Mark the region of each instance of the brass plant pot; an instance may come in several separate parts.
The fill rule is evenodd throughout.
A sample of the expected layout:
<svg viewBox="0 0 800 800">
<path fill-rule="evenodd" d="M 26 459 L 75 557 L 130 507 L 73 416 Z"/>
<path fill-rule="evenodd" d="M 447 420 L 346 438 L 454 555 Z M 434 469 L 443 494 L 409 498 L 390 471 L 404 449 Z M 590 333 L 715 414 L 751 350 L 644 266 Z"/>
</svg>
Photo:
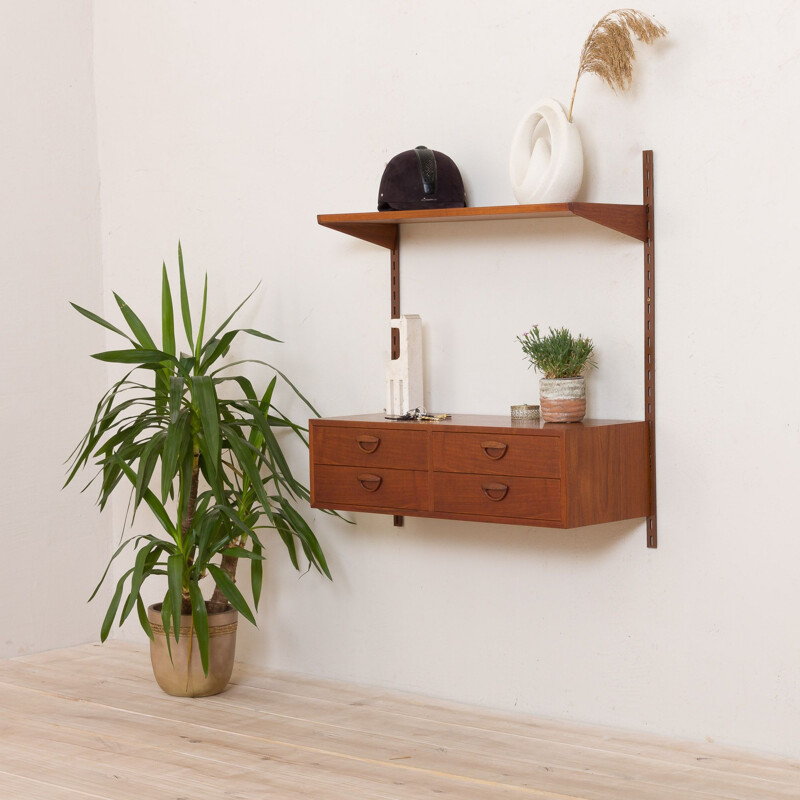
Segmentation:
<svg viewBox="0 0 800 800">
<path fill-rule="evenodd" d="M 234 662 L 238 613 L 230 605 L 225 612 L 209 615 L 209 675 L 204 675 L 197 639 L 193 629 L 191 615 L 182 615 L 179 641 L 175 643 L 174 632 L 170 630 L 171 659 L 161 617 L 162 603 L 148 607 L 147 612 L 154 636 L 150 643 L 151 662 L 155 678 L 160 688 L 169 695 L 185 697 L 201 697 L 217 694 L 223 691 L 229 683 Z"/>
<path fill-rule="evenodd" d="M 568 378 L 540 379 L 540 395 L 541 417 L 544 422 L 579 422 L 585 417 L 586 409 L 586 399 L 585 380 L 583 376 Z"/>
</svg>

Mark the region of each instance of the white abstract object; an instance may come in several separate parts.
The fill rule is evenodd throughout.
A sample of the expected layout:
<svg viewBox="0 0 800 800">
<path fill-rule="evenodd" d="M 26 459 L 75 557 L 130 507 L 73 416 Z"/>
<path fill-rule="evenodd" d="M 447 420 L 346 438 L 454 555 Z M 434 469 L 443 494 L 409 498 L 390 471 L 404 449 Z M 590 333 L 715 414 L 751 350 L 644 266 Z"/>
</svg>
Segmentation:
<svg viewBox="0 0 800 800">
<path fill-rule="evenodd" d="M 510 156 L 510 177 L 515 196 L 519 204 L 534 204 L 568 202 L 575 200 L 580 189 L 583 173 L 583 157 L 581 140 L 576 126 L 567 120 L 563 107 L 554 99 L 546 99 L 539 102 L 522 120 L 518 126 L 512 142 Z"/>
<path fill-rule="evenodd" d="M 420 315 L 403 315 L 400 319 L 391 321 L 391 329 L 399 329 L 399 359 L 388 360 L 386 372 L 386 413 L 390 415 L 401 415 L 417 407 L 423 407 L 422 323 Z"/>
</svg>

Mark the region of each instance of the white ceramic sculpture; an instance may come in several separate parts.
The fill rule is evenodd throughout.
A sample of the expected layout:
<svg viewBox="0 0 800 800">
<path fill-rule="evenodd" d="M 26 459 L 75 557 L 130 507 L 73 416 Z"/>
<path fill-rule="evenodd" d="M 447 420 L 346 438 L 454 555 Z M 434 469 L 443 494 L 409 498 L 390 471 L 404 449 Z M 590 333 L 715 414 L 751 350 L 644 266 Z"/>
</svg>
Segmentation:
<svg viewBox="0 0 800 800">
<path fill-rule="evenodd" d="M 535 106 L 522 120 L 518 126 L 513 139 L 510 155 L 510 175 L 515 197 L 520 204 L 534 204 L 568 202 L 575 200 L 581 185 L 583 173 L 583 157 L 580 136 L 575 125 L 567 120 L 563 107 L 554 99 L 545 99 Z"/>
<path fill-rule="evenodd" d="M 399 330 L 400 352 L 398 359 L 388 361 L 386 372 L 386 413 L 390 415 L 401 415 L 417 407 L 423 408 L 422 324 L 420 315 L 403 315 L 400 319 L 391 321 L 391 328 Z"/>
</svg>

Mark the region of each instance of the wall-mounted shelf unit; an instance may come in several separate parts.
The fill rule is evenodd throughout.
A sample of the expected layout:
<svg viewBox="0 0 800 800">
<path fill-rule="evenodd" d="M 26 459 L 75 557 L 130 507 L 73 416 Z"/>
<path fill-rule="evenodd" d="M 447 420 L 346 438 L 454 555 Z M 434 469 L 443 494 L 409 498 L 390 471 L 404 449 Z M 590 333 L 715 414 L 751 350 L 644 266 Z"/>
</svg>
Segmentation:
<svg viewBox="0 0 800 800">
<path fill-rule="evenodd" d="M 643 204 L 567 203 L 325 215 L 318 216 L 319 224 L 383 247 L 390 251 L 390 318 L 400 318 L 400 231 L 404 225 L 442 222 L 459 223 L 563 217 L 583 218 L 643 242 L 644 270 L 644 383 L 645 419 L 643 423 L 602 422 L 590 420 L 565 426 L 539 425 L 527 446 L 550 439 L 561 443 L 558 460 L 560 510 L 558 518 L 536 516 L 535 485 L 519 484 L 519 478 L 556 481 L 534 474 L 521 475 L 503 458 L 526 439 L 509 439 L 502 457 L 495 460 L 480 443 L 486 441 L 487 428 L 507 436 L 530 437 L 534 433 L 499 423 L 496 418 L 470 417 L 459 426 L 425 423 L 419 433 L 436 429 L 425 442 L 425 460 L 410 469 L 411 494 L 393 504 L 383 499 L 395 496 L 386 489 L 405 468 L 382 465 L 385 476 L 361 468 L 384 463 L 380 455 L 381 432 L 396 431 L 398 424 L 411 435 L 410 423 L 388 423 L 377 416 L 311 421 L 312 502 L 313 506 L 392 513 L 398 525 L 402 514 L 515 522 L 563 528 L 647 516 L 647 547 L 657 547 L 655 413 L 655 293 L 653 170 L 652 150 L 643 152 Z M 477 506 L 516 508 L 519 495 L 530 494 L 531 514 L 498 512 L 491 515 L 472 511 L 472 501 L 452 479 L 442 480 L 435 456 L 445 439 L 456 449 L 478 447 L 477 464 L 492 468 L 467 474 L 483 475 L 483 482 L 475 484 Z M 566 455 L 577 442 L 593 443 L 581 458 L 591 458 L 594 465 L 592 479 L 580 478 L 581 495 L 594 498 L 590 504 L 599 511 L 592 514 L 569 514 L 568 509 L 580 468 L 577 457 Z M 334 447 L 328 430 L 366 430 L 352 435 L 379 438 L 373 454 L 363 450 L 363 441 L 343 439 Z M 609 444 L 623 429 L 620 424 L 648 435 L 632 435 L 633 448 L 607 458 Z M 461 497 L 456 508 L 450 507 L 442 492 Z M 516 478 L 518 486 L 489 478 L 503 475 Z M 391 357 L 398 358 L 399 344 L 394 330 Z M 349 481 L 352 486 L 332 491 L 339 479 Z M 348 479 L 339 467 L 356 469 Z M 350 448 L 357 447 L 354 463 Z M 632 462 L 635 478 L 627 469 Z M 630 503 L 622 498 L 629 491 Z M 451 438 L 456 433 L 469 438 Z"/>
<path fill-rule="evenodd" d="M 445 222 L 466 222 L 573 217 L 580 217 L 643 241 L 647 240 L 647 211 L 645 205 L 630 205 L 570 202 L 566 203 L 445 209 L 356 213 L 318 216 L 319 224 L 390 249 L 397 247 L 399 229 L 403 224 Z"/>
</svg>

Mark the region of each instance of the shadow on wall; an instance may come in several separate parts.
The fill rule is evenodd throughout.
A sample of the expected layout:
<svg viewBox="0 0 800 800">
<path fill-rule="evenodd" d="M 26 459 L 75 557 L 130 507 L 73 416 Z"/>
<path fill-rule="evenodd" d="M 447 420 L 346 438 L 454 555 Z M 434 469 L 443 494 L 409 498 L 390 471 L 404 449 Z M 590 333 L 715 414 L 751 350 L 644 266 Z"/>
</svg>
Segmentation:
<svg viewBox="0 0 800 800">
<path fill-rule="evenodd" d="M 517 555 L 521 557 L 579 555 L 589 558 L 600 555 L 619 546 L 626 538 L 633 537 L 640 538 L 644 547 L 645 535 L 645 519 L 634 519 L 564 530 L 538 527 L 426 518 L 405 517 L 403 527 L 394 527 L 391 516 L 380 514 L 347 514 L 348 518 L 355 520 L 356 525 L 348 528 L 345 535 L 356 545 L 361 538 L 407 539 L 416 546 L 426 546 L 433 549 L 458 546 L 459 551 L 492 552 L 502 549 L 506 556 Z"/>
</svg>

